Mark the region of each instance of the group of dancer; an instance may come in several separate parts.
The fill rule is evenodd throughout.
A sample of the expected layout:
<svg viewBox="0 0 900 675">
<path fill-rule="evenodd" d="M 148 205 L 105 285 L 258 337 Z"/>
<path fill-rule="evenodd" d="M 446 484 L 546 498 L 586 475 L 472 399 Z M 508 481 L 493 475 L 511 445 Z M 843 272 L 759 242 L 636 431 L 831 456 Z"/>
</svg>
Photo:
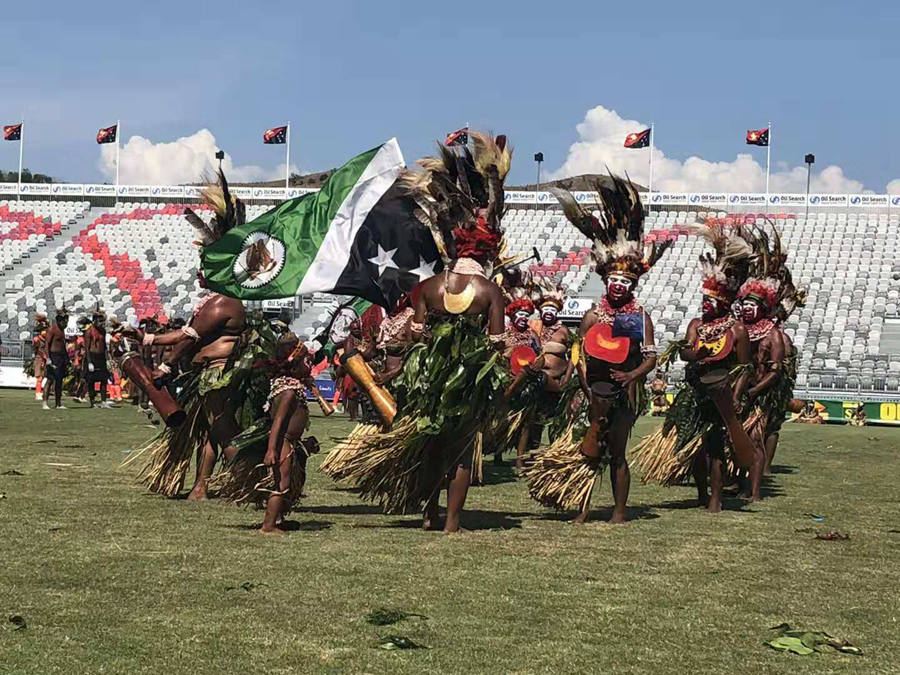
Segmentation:
<svg viewBox="0 0 900 675">
<path fill-rule="evenodd" d="M 666 421 L 634 449 L 632 459 L 646 480 L 672 486 L 693 476 L 701 505 L 719 511 L 726 479 L 744 480 L 749 499 L 758 499 L 763 475 L 774 454 L 793 386 L 796 352 L 782 325 L 804 295 L 793 286 L 778 232 L 711 220 L 695 225 L 686 236 L 703 236 L 713 249 L 703 256 L 702 313 L 690 323 L 683 339 L 658 352 L 651 318 L 638 299 L 638 282 L 665 254 L 675 238 L 644 232 L 644 211 L 635 186 L 616 175 L 597 184 L 597 203 L 591 211 L 564 190 L 553 189 L 569 222 L 593 242 L 592 259 L 607 288 L 574 332 L 558 320 L 566 295 L 550 278 L 532 277 L 506 255 L 503 235 L 504 183 L 513 156 L 505 138 L 472 132 L 469 145 L 445 148 L 397 180 L 443 257 L 443 271 L 411 288 L 369 332 L 357 326 L 338 348 L 338 376 L 350 378 L 360 393 L 364 413 L 355 429 L 329 452 L 320 468 L 332 478 L 356 488 L 361 498 L 379 503 L 387 513 L 422 513 L 424 530 L 459 531 L 469 486 L 482 484 L 485 454 L 499 461 L 510 450 L 533 498 L 552 508 L 577 511 L 576 524 L 588 520 L 593 487 L 608 465 L 614 505 L 610 522 L 626 522 L 631 477 L 626 448 L 634 423 L 652 401 Z M 276 532 L 304 489 L 307 456 L 319 449 L 309 430 L 307 394 L 314 394 L 327 415 L 331 408 L 315 387 L 311 364 L 321 361 L 295 334 L 249 316 L 240 300 L 211 292 L 202 297 L 186 325 L 162 331 L 131 329 L 120 352 L 169 425 L 131 458 L 150 490 L 171 497 L 181 492 L 193 460 L 197 464 L 189 499 L 207 499 L 211 494 L 240 503 L 257 503 L 266 509 L 262 532 Z M 203 194 L 217 214 L 208 226 L 188 208 L 185 215 L 207 246 L 244 221 L 244 205 L 230 193 L 223 173 Z M 668 406 L 664 373 L 668 361 L 677 357 L 687 362 L 686 380 Z M 136 353 L 162 347 L 166 357 L 149 362 L 143 376 L 135 371 Z M 438 505 L 443 490 L 448 494 L 443 519 Z M 645 379 L 656 370 L 651 393 Z"/>
</svg>

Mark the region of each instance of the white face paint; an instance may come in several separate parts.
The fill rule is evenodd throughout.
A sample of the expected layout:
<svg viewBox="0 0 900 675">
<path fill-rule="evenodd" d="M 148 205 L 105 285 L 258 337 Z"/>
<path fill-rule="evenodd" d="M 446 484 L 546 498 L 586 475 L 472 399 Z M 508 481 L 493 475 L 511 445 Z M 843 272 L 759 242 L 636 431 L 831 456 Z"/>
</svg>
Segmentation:
<svg viewBox="0 0 900 675">
<path fill-rule="evenodd" d="M 554 304 L 547 304 L 541 307 L 541 320 L 546 325 L 552 325 L 556 323 L 559 310 Z"/>
<path fill-rule="evenodd" d="M 517 329 L 521 331 L 527 329 L 528 325 L 528 320 L 530 316 L 530 312 L 523 310 L 517 310 L 513 316 L 512 323 Z"/>
<path fill-rule="evenodd" d="M 762 318 L 762 313 L 760 305 L 757 301 L 746 297 L 740 304 L 741 309 L 740 314 L 740 318 L 747 323 L 754 323 L 758 321 Z"/>
<path fill-rule="evenodd" d="M 622 301 L 630 295 L 634 286 L 634 280 L 621 274 L 614 273 L 607 276 L 606 284 L 607 286 L 607 293 L 610 298 L 615 301 Z"/>
</svg>

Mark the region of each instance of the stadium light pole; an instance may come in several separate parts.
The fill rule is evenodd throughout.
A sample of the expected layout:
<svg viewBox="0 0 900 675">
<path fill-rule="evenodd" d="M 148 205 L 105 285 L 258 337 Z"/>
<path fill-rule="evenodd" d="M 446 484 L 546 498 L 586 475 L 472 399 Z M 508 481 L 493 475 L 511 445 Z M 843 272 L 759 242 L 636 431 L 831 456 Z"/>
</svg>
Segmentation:
<svg viewBox="0 0 900 675">
<path fill-rule="evenodd" d="M 807 176 L 806 199 L 806 220 L 808 220 L 809 204 L 809 199 L 811 176 L 811 168 L 815 160 L 814 154 L 806 154 L 804 160 L 807 166 L 808 172 Z"/>
<path fill-rule="evenodd" d="M 537 173 L 536 192 L 540 191 L 541 173 L 541 165 L 544 160 L 544 156 L 542 152 L 538 152 L 534 154 L 534 160 L 537 164 Z"/>
<path fill-rule="evenodd" d="M 290 165 L 290 139 L 291 123 L 289 120 L 287 124 L 286 137 L 286 157 L 285 180 L 285 190 L 289 189 Z M 285 198 L 287 198 L 287 194 L 285 194 Z"/>
</svg>

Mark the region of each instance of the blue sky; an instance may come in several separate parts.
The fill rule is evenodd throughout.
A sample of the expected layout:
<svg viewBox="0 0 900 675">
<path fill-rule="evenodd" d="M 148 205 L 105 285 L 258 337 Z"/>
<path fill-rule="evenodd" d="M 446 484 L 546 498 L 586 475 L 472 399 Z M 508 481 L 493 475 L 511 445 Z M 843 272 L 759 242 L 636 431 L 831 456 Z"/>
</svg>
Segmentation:
<svg viewBox="0 0 900 675">
<path fill-rule="evenodd" d="M 306 171 L 331 167 L 391 136 L 397 136 L 409 162 L 430 151 L 432 141 L 463 123 L 508 134 L 518 152 L 512 182 L 534 181 L 533 152 L 543 150 L 548 172 L 562 167 L 588 111 L 600 105 L 624 119 L 657 124 L 657 144 L 672 161 L 696 155 L 712 162 L 730 162 L 742 151 L 745 129 L 774 121 L 773 161 L 783 169 L 802 165 L 805 152 L 815 152 L 818 166 L 839 165 L 844 175 L 878 192 L 900 176 L 900 136 L 893 127 L 898 105 L 900 9 L 892 2 L 617 3 L 589 2 L 265 2 L 173 2 L 67 3 L 52 1 L 20 5 L 6 14 L 0 28 L 5 60 L 0 116 L 5 123 L 27 116 L 26 165 L 70 181 L 101 180 L 95 131 L 121 117 L 125 139 L 136 133 L 154 142 L 169 142 L 207 127 L 236 164 L 273 168 L 284 159 L 279 148 L 260 144 L 264 128 L 293 120 L 292 161 Z M 1 143 L 0 166 L 9 169 L 17 165 L 16 143 Z"/>
</svg>

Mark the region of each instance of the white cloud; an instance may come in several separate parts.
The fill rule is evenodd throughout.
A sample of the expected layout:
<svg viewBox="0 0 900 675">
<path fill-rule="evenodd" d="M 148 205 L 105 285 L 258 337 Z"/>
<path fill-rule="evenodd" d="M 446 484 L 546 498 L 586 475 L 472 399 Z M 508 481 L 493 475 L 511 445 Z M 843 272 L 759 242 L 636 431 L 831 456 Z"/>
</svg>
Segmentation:
<svg viewBox="0 0 900 675">
<path fill-rule="evenodd" d="M 648 185 L 649 173 L 647 151 L 623 148 L 623 143 L 627 134 L 645 129 L 648 124 L 634 120 L 623 119 L 617 112 L 599 105 L 587 112 L 584 120 L 576 128 L 579 138 L 569 149 L 569 154 L 562 166 L 550 175 L 551 180 L 589 173 L 605 173 L 607 165 L 615 173 L 627 172 L 635 182 Z M 738 153 L 733 161 L 709 161 L 695 155 L 683 161 L 668 158 L 658 146 L 653 148 L 654 191 L 682 192 L 695 191 L 722 192 L 765 192 L 765 164 L 761 164 L 748 153 Z M 846 177 L 839 166 L 831 165 L 812 175 L 811 191 L 827 193 L 858 193 L 866 191 L 862 182 Z M 775 167 L 770 176 L 770 192 L 806 192 L 807 170 L 805 166 Z M 900 179 L 888 183 L 888 191 L 900 192 Z"/>
<path fill-rule="evenodd" d="M 191 135 L 169 142 L 156 143 L 137 135 L 130 137 L 120 150 L 120 173 L 119 180 L 121 184 L 148 185 L 173 185 L 198 182 L 213 172 L 218 165 L 215 155 L 218 149 L 213 134 L 207 129 L 202 129 Z M 222 163 L 227 179 L 234 182 L 268 181 L 284 178 L 285 163 L 273 168 L 265 168 L 253 165 L 236 166 L 227 152 Z M 114 145 L 108 144 L 101 147 L 99 167 L 104 176 L 111 181 L 115 179 L 116 172 L 115 163 L 116 150 Z M 299 172 L 298 168 L 292 164 L 291 172 Z"/>
</svg>

